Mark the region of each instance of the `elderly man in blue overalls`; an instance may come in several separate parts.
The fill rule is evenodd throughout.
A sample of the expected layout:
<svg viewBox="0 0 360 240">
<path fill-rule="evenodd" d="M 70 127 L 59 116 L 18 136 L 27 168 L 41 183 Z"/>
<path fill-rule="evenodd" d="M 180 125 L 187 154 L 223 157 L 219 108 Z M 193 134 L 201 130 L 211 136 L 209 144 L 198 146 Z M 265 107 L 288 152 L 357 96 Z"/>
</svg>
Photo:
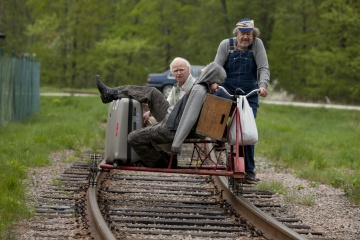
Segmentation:
<svg viewBox="0 0 360 240">
<path fill-rule="evenodd" d="M 223 40 L 219 45 L 214 62 L 224 67 L 228 77 L 222 85 L 230 94 L 234 94 L 237 88 L 241 88 L 244 92 L 246 94 L 255 89 L 259 89 L 258 95 L 255 95 L 248 98 L 248 101 L 253 111 L 254 117 L 256 118 L 258 103 L 258 96 L 266 97 L 268 93 L 267 92 L 268 84 L 270 77 L 270 73 L 266 51 L 262 41 L 259 37 L 260 33 L 259 29 L 254 27 L 254 21 L 249 18 L 244 18 L 237 23 L 233 33 L 235 37 Z M 254 150 L 254 145 L 245 146 L 245 165 L 246 179 L 248 183 L 256 183 L 257 181 L 255 173 Z M 222 97 L 229 98 L 221 89 L 214 94 Z"/>
</svg>

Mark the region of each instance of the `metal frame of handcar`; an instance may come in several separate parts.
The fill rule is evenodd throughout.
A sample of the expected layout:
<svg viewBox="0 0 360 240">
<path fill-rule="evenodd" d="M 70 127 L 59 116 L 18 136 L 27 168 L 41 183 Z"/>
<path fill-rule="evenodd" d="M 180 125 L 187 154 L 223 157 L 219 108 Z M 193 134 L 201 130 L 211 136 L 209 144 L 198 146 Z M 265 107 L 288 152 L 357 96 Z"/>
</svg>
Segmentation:
<svg viewBox="0 0 360 240">
<path fill-rule="evenodd" d="M 116 166 L 109 164 L 100 164 L 101 171 L 109 171 L 114 169 L 119 170 L 156 172 L 203 175 L 227 176 L 236 179 L 240 179 L 245 178 L 245 170 L 244 147 L 242 143 L 241 154 L 239 151 L 239 147 L 234 147 L 239 145 L 240 136 L 243 144 L 243 135 L 239 136 L 238 132 L 242 132 L 242 128 L 240 118 L 240 112 L 236 106 L 235 111 L 235 118 L 231 119 L 236 121 L 236 141 L 234 145 L 230 145 L 230 150 L 228 154 L 224 145 L 219 151 L 215 151 L 214 144 L 219 141 L 207 138 L 201 139 L 186 139 L 183 144 L 193 144 L 193 149 L 190 163 L 186 166 L 177 166 L 177 168 L 171 168 L 175 154 L 171 153 L 170 161 L 167 168 L 152 168 L 140 166 Z M 222 164 L 222 155 L 224 151 L 227 156 L 227 164 Z M 230 95 L 224 88 L 220 87 L 226 94 L 235 99 L 238 95 Z M 260 90 L 255 89 L 245 96 L 247 97 Z M 226 139 L 228 138 L 230 128 L 227 129 Z M 221 142 L 226 143 L 226 140 Z M 240 88 L 239 90 L 243 92 Z"/>
</svg>

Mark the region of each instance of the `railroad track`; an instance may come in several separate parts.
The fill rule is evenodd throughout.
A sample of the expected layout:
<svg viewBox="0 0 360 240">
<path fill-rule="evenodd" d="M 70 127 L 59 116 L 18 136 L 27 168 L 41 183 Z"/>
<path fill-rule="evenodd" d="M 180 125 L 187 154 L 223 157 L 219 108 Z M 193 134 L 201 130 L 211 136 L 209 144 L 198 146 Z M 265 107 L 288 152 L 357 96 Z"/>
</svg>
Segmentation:
<svg viewBox="0 0 360 240">
<path fill-rule="evenodd" d="M 98 165 L 103 156 L 91 154 L 92 163 L 75 163 L 54 180 L 53 186 L 43 191 L 35 210 L 37 219 L 30 224 L 33 239 L 149 239 L 153 238 L 158 239 L 305 239 L 309 233 L 322 239 L 321 233 L 312 232 L 309 226 L 303 225 L 300 220 L 291 214 L 287 214 L 285 209 L 271 200 L 272 193 L 265 191 L 259 191 L 250 186 L 243 185 L 240 196 L 235 196 L 228 188 L 229 183 L 226 178 L 192 175 L 122 171 L 98 172 Z"/>
<path fill-rule="evenodd" d="M 89 207 L 94 208 L 94 213 L 88 215 L 93 217 L 89 224 L 95 233 L 94 238 L 101 239 L 199 239 L 306 239 L 306 235 L 310 233 L 314 236 L 322 237 L 322 233 L 312 232 L 309 226 L 304 225 L 293 215 L 287 214 L 285 209 L 271 201 L 272 192 L 255 190 L 250 186 L 242 185 L 241 194 L 236 196 L 228 188 L 227 178 L 193 175 L 123 171 L 103 172 L 98 177 L 96 186 L 90 187 L 88 193 Z"/>
<path fill-rule="evenodd" d="M 187 236 L 202 239 L 217 238 L 224 239 L 228 238 L 232 239 L 242 237 L 240 236 L 251 237 L 260 236 L 252 226 L 246 223 L 244 219 L 237 217 L 234 211 L 221 197 L 221 192 L 216 191 L 214 184 L 211 177 L 198 176 L 190 175 L 128 172 L 124 173 L 112 172 L 105 177 L 105 178 L 99 193 L 102 199 L 98 199 L 100 207 L 105 220 L 112 230 L 116 238 L 120 238 L 129 236 L 136 239 L 148 239 L 150 235 L 154 236 L 158 239 L 177 239 L 181 239 Z"/>
<path fill-rule="evenodd" d="M 90 231 L 88 231 L 88 223 L 85 215 L 86 205 L 86 199 L 85 198 L 88 187 L 89 164 L 85 163 L 73 163 L 71 168 L 67 169 L 59 176 L 55 178 L 52 186 L 41 192 L 41 196 L 37 200 L 38 204 L 35 208 L 35 221 L 28 222 L 32 238 L 37 240 L 48 239 L 91 239 Z"/>
</svg>

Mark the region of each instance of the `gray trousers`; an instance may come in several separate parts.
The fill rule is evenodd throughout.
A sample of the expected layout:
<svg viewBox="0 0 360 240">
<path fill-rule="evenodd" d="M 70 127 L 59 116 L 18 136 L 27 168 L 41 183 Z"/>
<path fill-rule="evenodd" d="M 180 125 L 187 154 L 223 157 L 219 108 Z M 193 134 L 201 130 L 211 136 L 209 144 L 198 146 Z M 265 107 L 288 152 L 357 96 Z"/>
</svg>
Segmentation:
<svg viewBox="0 0 360 240">
<path fill-rule="evenodd" d="M 148 104 L 151 114 L 158 122 L 157 124 L 133 131 L 128 136 L 128 142 L 144 163 L 150 167 L 156 167 L 163 166 L 164 160 L 164 153 L 158 151 L 155 146 L 158 144 L 172 143 L 176 132 L 169 131 L 166 127 L 167 111 L 170 105 L 161 92 L 155 88 L 151 87 L 126 85 L 128 86 L 121 86 L 116 88 L 118 91 L 118 98 L 133 98 L 139 102 Z"/>
</svg>

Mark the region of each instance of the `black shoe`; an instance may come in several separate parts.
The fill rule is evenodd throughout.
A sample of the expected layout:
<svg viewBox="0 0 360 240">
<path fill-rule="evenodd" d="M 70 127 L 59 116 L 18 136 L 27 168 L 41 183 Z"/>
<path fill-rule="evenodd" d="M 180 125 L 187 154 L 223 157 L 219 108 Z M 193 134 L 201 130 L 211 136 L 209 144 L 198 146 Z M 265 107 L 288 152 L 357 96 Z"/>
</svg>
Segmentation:
<svg viewBox="0 0 360 240">
<path fill-rule="evenodd" d="M 246 176 L 245 179 L 246 183 L 251 184 L 257 184 L 258 180 L 257 181 L 256 176 L 254 172 L 248 172 L 247 174 L 246 172 Z"/>
<path fill-rule="evenodd" d="M 171 157 L 172 156 L 164 152 L 161 152 L 163 156 L 163 159 L 160 163 L 159 167 L 162 168 L 167 168 L 169 164 Z M 177 168 L 177 156 L 175 153 L 173 156 L 171 167 L 171 169 L 173 169 Z"/>
<path fill-rule="evenodd" d="M 98 76 L 97 74 L 96 79 L 97 87 L 101 95 L 101 99 L 103 103 L 108 103 L 114 100 L 118 99 L 118 93 L 117 89 L 111 88 L 108 87 L 101 82 L 99 74 Z"/>
<path fill-rule="evenodd" d="M 175 153 L 173 156 L 171 167 L 172 169 L 176 169 L 177 167 L 178 161 L 177 156 Z"/>
</svg>

